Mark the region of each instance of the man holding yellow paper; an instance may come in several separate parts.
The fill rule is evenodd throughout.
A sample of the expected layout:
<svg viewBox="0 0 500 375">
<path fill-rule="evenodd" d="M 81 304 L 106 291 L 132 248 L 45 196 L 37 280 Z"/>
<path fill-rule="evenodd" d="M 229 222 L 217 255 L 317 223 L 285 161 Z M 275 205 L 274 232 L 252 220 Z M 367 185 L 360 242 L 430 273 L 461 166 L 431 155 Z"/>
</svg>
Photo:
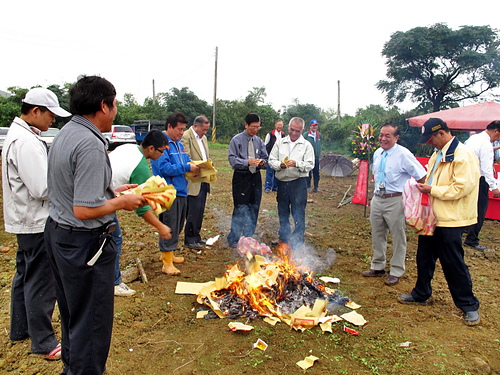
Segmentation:
<svg viewBox="0 0 500 375">
<path fill-rule="evenodd" d="M 145 137 L 140 146 L 133 144 L 126 144 L 119 147 L 109 154 L 112 172 L 112 182 L 115 187 L 125 184 L 135 184 L 139 185 L 145 182 L 152 174 L 146 159 L 156 160 L 162 155 L 167 145 L 168 141 L 166 137 L 160 130 L 154 129 L 149 132 Z M 112 238 L 116 246 L 115 277 L 115 283 L 114 292 L 115 296 L 131 296 L 135 294 L 135 290 L 129 288 L 126 284 L 121 281 L 120 262 L 120 258 L 122 247 L 122 235 L 119 223 L 116 215 L 114 220 L 117 225 L 115 230 L 112 234 Z M 161 222 L 153 212 L 149 205 L 146 205 L 137 209 L 135 213 L 157 229 L 160 237 L 167 240 L 171 238 L 171 231 L 169 227 Z"/>
<path fill-rule="evenodd" d="M 202 249 L 204 242 L 200 235 L 207 196 L 210 192 L 210 185 L 206 182 L 198 182 L 188 181 L 188 188 L 187 207 L 186 222 L 184 232 L 184 243 L 186 247 L 194 249 Z M 192 161 L 205 161 L 210 159 L 208 144 L 206 134 L 210 127 L 210 123 L 206 116 L 197 116 L 192 125 L 183 135 L 181 141 Z"/>
<path fill-rule="evenodd" d="M 180 141 L 185 131 L 188 120 L 184 114 L 177 112 L 167 117 L 166 124 L 166 133 L 168 141 L 168 147 L 160 158 L 151 162 L 153 174 L 163 177 L 168 183 L 173 185 L 177 191 L 175 200 L 169 210 L 161 214 L 160 218 L 164 224 L 170 227 L 172 231 L 172 238 L 168 240 L 160 238 L 159 242 L 163 266 L 161 271 L 168 275 L 179 275 L 180 271 L 174 265 L 174 263 L 183 263 L 184 257 L 175 257 L 174 252 L 178 247 L 178 243 L 179 235 L 184 225 L 187 207 L 188 183 L 184 173 L 189 172 L 198 173 L 200 169 L 197 165 L 190 163 L 190 159 L 184 147 Z"/>
</svg>

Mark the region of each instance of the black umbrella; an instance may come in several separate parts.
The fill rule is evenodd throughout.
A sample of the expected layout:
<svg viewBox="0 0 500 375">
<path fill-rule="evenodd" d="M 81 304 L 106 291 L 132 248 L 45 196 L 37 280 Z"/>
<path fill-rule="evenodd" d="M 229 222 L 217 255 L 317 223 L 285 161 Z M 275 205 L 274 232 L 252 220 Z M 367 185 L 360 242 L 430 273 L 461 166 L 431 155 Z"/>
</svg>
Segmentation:
<svg viewBox="0 0 500 375">
<path fill-rule="evenodd" d="M 325 173 L 331 176 L 335 176 L 342 177 L 350 175 L 353 171 L 353 166 L 352 162 L 348 159 L 344 157 L 339 155 L 327 154 L 320 161 L 320 169 Z"/>
</svg>

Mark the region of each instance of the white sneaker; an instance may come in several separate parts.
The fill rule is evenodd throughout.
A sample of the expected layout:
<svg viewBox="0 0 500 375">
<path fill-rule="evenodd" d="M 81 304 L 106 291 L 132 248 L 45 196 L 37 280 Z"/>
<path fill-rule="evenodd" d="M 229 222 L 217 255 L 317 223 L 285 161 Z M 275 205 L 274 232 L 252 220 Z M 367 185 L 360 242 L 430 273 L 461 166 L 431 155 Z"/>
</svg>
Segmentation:
<svg viewBox="0 0 500 375">
<path fill-rule="evenodd" d="M 131 296 L 135 294 L 137 292 L 136 291 L 128 287 L 125 283 L 121 282 L 119 285 L 115 285 L 114 288 L 114 295 L 117 296 Z"/>
</svg>

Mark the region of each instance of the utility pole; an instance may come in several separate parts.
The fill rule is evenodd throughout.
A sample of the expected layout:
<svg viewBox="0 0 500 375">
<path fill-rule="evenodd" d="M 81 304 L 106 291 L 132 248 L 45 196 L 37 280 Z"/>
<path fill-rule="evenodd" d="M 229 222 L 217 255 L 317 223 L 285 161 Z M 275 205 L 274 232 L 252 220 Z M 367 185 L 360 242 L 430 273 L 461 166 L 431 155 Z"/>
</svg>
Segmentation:
<svg viewBox="0 0 500 375">
<path fill-rule="evenodd" d="M 216 143 L 216 108 L 217 88 L 217 74 L 218 54 L 218 47 L 216 47 L 215 54 L 215 64 L 214 85 L 214 89 L 213 106 L 212 127 L 212 142 Z"/>
<path fill-rule="evenodd" d="M 338 101 L 337 114 L 337 118 L 339 124 L 341 121 L 340 104 L 340 80 L 338 80 Z"/>
<path fill-rule="evenodd" d="M 155 88 L 155 82 L 153 78 L 152 82 L 153 96 L 153 105 L 154 107 L 156 103 Z"/>
</svg>

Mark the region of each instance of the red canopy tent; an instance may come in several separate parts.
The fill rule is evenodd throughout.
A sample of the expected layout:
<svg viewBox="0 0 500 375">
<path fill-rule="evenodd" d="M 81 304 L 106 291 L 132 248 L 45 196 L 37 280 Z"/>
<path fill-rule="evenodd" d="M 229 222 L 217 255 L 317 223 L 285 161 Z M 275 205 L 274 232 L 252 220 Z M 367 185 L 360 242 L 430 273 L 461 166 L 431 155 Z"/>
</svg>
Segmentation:
<svg viewBox="0 0 500 375">
<path fill-rule="evenodd" d="M 476 131 L 483 131 L 489 123 L 496 120 L 500 120 L 500 103 L 492 102 L 484 102 L 482 103 L 449 109 L 418 116 L 409 118 L 408 119 L 410 126 L 421 127 L 430 118 L 439 118 L 446 122 L 449 128 L 453 130 Z"/>
<path fill-rule="evenodd" d="M 410 118 L 408 120 L 411 126 L 420 127 L 430 118 L 439 118 L 446 122 L 449 128 L 453 130 L 473 131 L 483 131 L 489 123 L 496 120 L 500 120 L 500 103 L 491 102 L 482 103 L 435 112 Z M 489 192 L 489 200 L 488 209 L 486 213 L 486 218 L 491 219 L 500 220 L 500 199 L 492 196 L 491 192 Z M 418 158 L 424 167 L 427 164 L 428 158 Z M 495 169 L 497 173 L 500 171 L 500 166 L 495 165 Z"/>
</svg>

